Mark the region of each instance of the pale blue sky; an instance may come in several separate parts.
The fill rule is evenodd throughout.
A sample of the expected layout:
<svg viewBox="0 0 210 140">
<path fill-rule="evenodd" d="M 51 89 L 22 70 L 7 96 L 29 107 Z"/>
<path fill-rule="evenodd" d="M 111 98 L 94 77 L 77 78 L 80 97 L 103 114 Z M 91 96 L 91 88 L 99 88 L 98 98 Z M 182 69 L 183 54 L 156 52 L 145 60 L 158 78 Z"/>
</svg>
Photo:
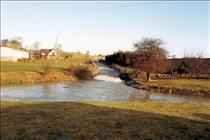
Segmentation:
<svg viewBox="0 0 210 140">
<path fill-rule="evenodd" d="M 119 50 L 133 50 L 133 43 L 139 40 L 143 37 L 153 37 L 160 38 L 165 41 L 164 48 L 168 50 L 171 55 L 174 54 L 178 57 L 182 57 L 185 51 L 192 52 L 199 51 L 203 51 L 206 57 L 210 57 L 209 40 L 209 2 L 166 2 L 162 1 L 154 2 L 118 2 L 81 2 L 2 2 L 2 14 L 1 22 L 2 27 L 1 38 L 11 38 L 15 36 L 22 36 L 25 45 L 30 45 L 37 41 L 41 42 L 41 48 L 51 48 L 54 44 L 56 36 L 58 37 L 58 42 L 62 44 L 62 49 L 66 51 L 79 51 L 84 52 L 88 50 L 93 54 L 107 54 Z"/>
</svg>

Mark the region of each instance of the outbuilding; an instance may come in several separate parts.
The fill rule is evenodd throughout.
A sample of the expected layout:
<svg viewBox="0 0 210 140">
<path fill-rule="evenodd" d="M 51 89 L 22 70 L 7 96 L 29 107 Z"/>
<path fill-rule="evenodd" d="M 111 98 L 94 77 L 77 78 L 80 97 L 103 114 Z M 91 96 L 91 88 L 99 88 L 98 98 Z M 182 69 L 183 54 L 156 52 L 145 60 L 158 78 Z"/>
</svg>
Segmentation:
<svg viewBox="0 0 210 140">
<path fill-rule="evenodd" d="M 16 49 L 3 46 L 0 47 L 0 51 L 1 57 L 0 57 L 1 59 L 0 60 L 3 61 L 10 61 L 17 62 L 18 59 L 24 58 L 28 59 L 29 57 L 29 53 L 27 51 Z"/>
</svg>

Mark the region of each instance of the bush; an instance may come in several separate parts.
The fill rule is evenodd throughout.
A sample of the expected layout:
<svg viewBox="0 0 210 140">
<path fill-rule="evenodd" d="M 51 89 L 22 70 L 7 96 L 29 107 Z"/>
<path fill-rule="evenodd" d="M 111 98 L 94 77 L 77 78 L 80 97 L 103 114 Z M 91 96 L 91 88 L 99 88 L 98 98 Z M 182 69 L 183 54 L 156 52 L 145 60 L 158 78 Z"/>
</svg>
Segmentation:
<svg viewBox="0 0 210 140">
<path fill-rule="evenodd" d="M 108 55 L 106 56 L 105 61 L 109 63 L 113 63 L 123 66 L 129 66 L 131 63 L 132 53 L 128 51 L 122 52 L 124 51 L 119 51 L 117 52 L 113 53 L 115 54 Z"/>
<path fill-rule="evenodd" d="M 68 67 L 66 71 L 68 75 L 74 76 L 79 79 L 82 80 L 92 79 L 93 77 L 92 72 L 87 66 L 77 65 L 73 65 L 69 67 L 69 69 Z"/>
<path fill-rule="evenodd" d="M 45 64 L 44 64 L 42 68 L 43 70 L 43 76 L 44 78 L 49 74 L 52 72 L 53 68 L 51 65 L 52 64 L 47 63 Z"/>
</svg>

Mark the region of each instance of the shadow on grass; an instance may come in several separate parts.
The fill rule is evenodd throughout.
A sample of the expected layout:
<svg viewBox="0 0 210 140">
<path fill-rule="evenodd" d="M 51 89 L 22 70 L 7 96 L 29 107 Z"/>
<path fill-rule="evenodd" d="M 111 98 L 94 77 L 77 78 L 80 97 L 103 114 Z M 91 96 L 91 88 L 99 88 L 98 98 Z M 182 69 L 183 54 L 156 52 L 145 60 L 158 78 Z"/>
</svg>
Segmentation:
<svg viewBox="0 0 210 140">
<path fill-rule="evenodd" d="M 146 112 L 116 108 L 102 107 L 85 103 L 63 102 L 49 102 L 47 103 L 40 103 L 30 104 L 14 103 L 14 105 L 3 105 L 1 108 L 1 139 L 36 139 L 40 140 L 42 139 L 46 140 L 47 139 L 51 140 L 57 139 L 61 140 L 78 139 L 86 140 L 87 139 L 120 139 L 132 140 L 136 139 L 138 140 L 145 139 L 143 140 L 172 139 L 176 140 L 181 139 L 189 140 L 198 139 L 206 140 L 210 138 L 210 123 L 203 121 L 196 121 L 179 117 L 168 116 L 164 115 Z"/>
<path fill-rule="evenodd" d="M 43 72 L 36 70 L 29 70 L 30 72 L 34 72 L 39 74 L 41 75 L 45 74 Z"/>
<path fill-rule="evenodd" d="M 65 72 L 67 68 L 62 68 L 54 67 L 54 69 L 60 71 L 61 72 Z"/>
<path fill-rule="evenodd" d="M 210 115 L 208 114 L 194 113 L 193 115 L 204 120 L 210 121 Z"/>
</svg>

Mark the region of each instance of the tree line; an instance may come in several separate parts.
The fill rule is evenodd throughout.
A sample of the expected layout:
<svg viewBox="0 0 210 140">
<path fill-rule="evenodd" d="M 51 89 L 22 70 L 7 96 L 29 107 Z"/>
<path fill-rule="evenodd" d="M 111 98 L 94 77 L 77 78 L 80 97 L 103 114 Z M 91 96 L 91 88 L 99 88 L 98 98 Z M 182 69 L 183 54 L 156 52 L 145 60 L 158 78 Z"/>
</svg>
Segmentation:
<svg viewBox="0 0 210 140">
<path fill-rule="evenodd" d="M 112 54 L 106 56 L 105 61 L 111 64 L 113 63 L 116 64 L 123 66 L 129 66 L 137 70 L 137 71 L 141 71 L 146 72 L 148 82 L 150 79 L 150 75 L 153 74 L 168 74 L 171 76 L 169 77 L 178 76 L 182 76 L 190 78 L 199 78 L 203 77 L 208 78 L 210 74 L 210 59 L 204 58 L 203 54 L 202 52 L 198 52 L 195 54 L 191 53 L 190 55 L 184 54 L 186 55 L 182 58 L 177 59 L 175 58 L 170 59 L 166 56 L 168 56 L 168 52 L 161 46 L 165 43 L 160 39 L 152 38 L 143 38 L 143 39 L 134 43 L 134 47 L 135 49 L 133 52 L 129 51 L 119 51 Z M 205 75 L 204 77 L 201 75 Z"/>
</svg>

